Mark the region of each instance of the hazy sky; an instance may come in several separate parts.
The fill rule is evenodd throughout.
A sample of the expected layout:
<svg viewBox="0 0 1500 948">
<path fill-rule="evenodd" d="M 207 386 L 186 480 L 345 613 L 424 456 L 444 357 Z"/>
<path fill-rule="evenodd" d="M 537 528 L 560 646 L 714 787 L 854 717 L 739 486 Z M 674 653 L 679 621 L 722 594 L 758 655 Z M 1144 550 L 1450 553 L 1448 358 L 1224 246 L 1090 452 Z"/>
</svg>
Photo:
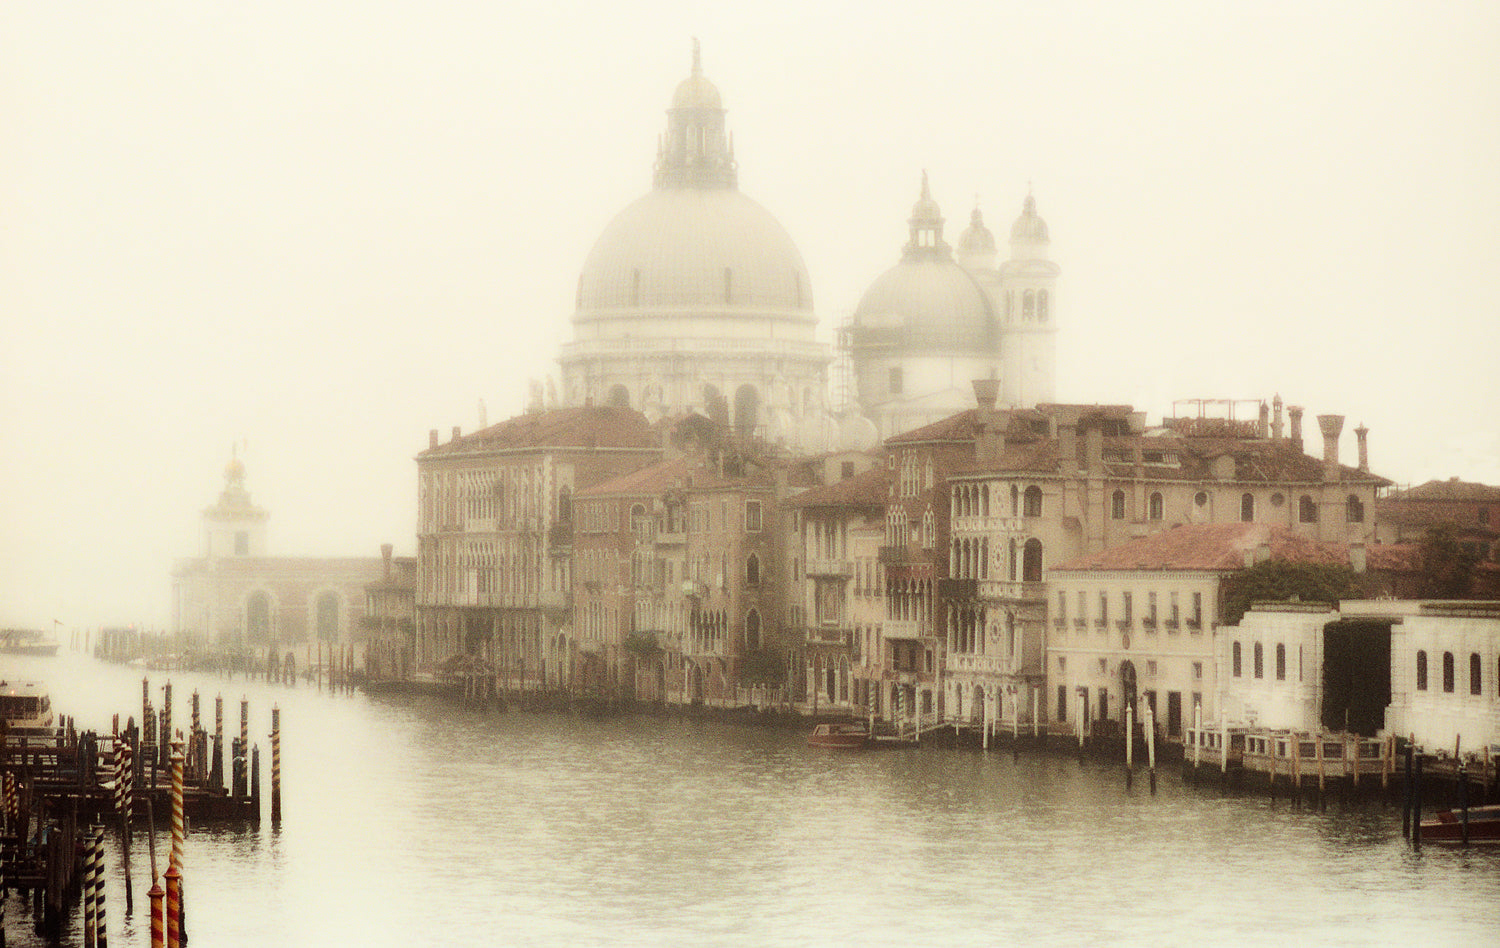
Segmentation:
<svg viewBox="0 0 1500 948">
<path fill-rule="evenodd" d="M 168 624 L 172 560 L 199 553 L 198 513 L 216 498 L 232 443 L 242 441 L 252 499 L 269 510 L 273 554 L 376 555 L 381 542 L 414 552 L 415 456 L 432 428 L 474 430 L 482 399 L 493 422 L 521 408 L 526 378 L 552 371 L 584 257 L 611 216 L 646 190 L 671 91 L 689 69 L 691 36 L 701 38 L 705 72 L 723 92 L 745 191 L 777 215 L 804 253 L 825 328 L 848 316 L 866 285 L 897 259 L 924 167 L 955 239 L 976 201 L 1002 241 L 1031 181 L 1062 275 L 1056 302 L 1060 399 L 1133 403 L 1157 416 L 1179 397 L 1271 398 L 1348 416 L 1342 450 L 1352 458 L 1356 423 L 1369 425 L 1372 468 L 1401 483 L 1455 475 L 1499 484 L 1500 218 L 1500 4 L 935 3 L 884 8 L 867 3 L 524 4 L 327 2 L 4 4 L 0 15 L 0 625 Z"/>
</svg>

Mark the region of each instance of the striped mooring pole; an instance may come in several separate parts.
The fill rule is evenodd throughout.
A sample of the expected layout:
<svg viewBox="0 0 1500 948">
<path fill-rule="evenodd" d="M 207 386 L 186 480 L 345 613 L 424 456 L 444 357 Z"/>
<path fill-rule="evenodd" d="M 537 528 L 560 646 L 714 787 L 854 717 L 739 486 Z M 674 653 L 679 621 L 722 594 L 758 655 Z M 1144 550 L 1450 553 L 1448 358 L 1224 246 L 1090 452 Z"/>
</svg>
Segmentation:
<svg viewBox="0 0 1500 948">
<path fill-rule="evenodd" d="M 240 708 L 240 740 L 242 748 L 249 748 L 248 733 L 248 711 L 249 703 L 247 697 L 242 696 Z"/>
<path fill-rule="evenodd" d="M 179 870 L 174 866 L 169 866 L 164 875 L 166 884 L 165 927 L 165 948 L 180 948 L 181 943 L 180 920 L 180 898 L 181 878 Z"/>
<path fill-rule="evenodd" d="M 94 846 L 93 833 L 89 832 L 87 836 L 87 845 L 83 853 L 83 868 L 81 889 L 83 920 L 83 948 L 96 948 L 97 925 L 96 920 L 96 887 L 95 880 L 98 867 L 96 862 L 98 854 Z"/>
<path fill-rule="evenodd" d="M 165 948 L 166 942 L 164 920 L 164 891 L 159 881 L 153 878 L 153 884 L 148 894 L 151 907 L 150 932 L 150 942 L 151 948 Z"/>
<path fill-rule="evenodd" d="M 274 824 L 279 822 L 281 818 L 280 750 L 280 716 L 278 707 L 273 706 L 272 712 L 271 747 L 272 752 L 271 771 L 271 819 Z"/>
<path fill-rule="evenodd" d="M 185 835 L 183 766 L 184 758 L 182 741 L 178 739 L 172 743 L 171 804 L 171 828 L 172 836 L 168 875 L 168 929 L 169 941 L 174 948 L 179 944 L 181 939 L 183 850 Z"/>
<path fill-rule="evenodd" d="M 108 941 L 107 934 L 105 886 L 104 881 L 104 830 L 102 825 L 96 824 L 93 829 L 92 836 L 93 868 L 93 883 L 96 911 L 96 948 L 107 948 Z"/>
<path fill-rule="evenodd" d="M 164 702 L 161 716 L 159 744 L 164 754 L 173 742 L 172 717 L 172 684 L 169 679 L 164 686 Z"/>
<path fill-rule="evenodd" d="M 130 829 L 133 805 L 133 776 L 132 749 L 128 741 L 122 738 L 115 743 L 115 803 L 119 821 L 121 856 L 125 879 L 125 915 L 133 913 L 133 886 L 130 869 Z"/>
</svg>

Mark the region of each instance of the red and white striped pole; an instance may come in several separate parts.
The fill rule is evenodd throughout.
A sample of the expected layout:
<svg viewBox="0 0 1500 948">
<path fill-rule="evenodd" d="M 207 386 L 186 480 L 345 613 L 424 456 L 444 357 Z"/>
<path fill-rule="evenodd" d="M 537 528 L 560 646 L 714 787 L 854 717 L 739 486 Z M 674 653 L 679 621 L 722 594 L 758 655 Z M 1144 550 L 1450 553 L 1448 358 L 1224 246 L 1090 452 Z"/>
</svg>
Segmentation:
<svg viewBox="0 0 1500 948">
<path fill-rule="evenodd" d="M 104 828 L 96 823 L 92 835 L 93 867 L 93 881 L 96 911 L 96 948 L 107 948 L 106 904 L 104 878 Z"/>
<path fill-rule="evenodd" d="M 171 772 L 172 835 L 168 874 L 168 937 L 171 948 L 178 948 L 181 930 L 181 882 L 183 862 L 183 847 L 185 842 L 183 751 L 182 740 L 178 738 L 172 741 Z"/>
<path fill-rule="evenodd" d="M 164 919 L 164 891 L 160 883 L 153 878 L 153 884 L 148 893 L 151 905 L 150 936 L 150 948 L 165 948 L 166 942 Z"/>
</svg>

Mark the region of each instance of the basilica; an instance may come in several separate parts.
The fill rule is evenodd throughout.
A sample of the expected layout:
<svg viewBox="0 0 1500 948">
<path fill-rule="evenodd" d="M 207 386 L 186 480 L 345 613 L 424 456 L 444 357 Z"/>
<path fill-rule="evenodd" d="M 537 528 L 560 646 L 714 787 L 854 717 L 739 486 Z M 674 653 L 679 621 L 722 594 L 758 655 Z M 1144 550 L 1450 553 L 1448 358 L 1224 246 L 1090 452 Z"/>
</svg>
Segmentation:
<svg viewBox="0 0 1500 948">
<path fill-rule="evenodd" d="M 736 161 L 720 92 L 705 75 L 695 43 L 691 73 L 673 93 L 655 162 L 653 189 L 620 212 L 596 241 L 579 275 L 571 341 L 563 345 L 559 360 L 565 406 L 606 405 L 639 409 L 652 421 L 694 412 L 719 420 L 735 431 L 799 453 L 869 449 L 886 438 L 974 406 L 972 379 L 998 379 L 1002 405 L 1028 408 L 1054 399 L 1055 285 L 1059 270 L 1048 258 L 1049 234 L 1030 194 L 1010 233 L 1009 258 L 999 261 L 995 238 L 976 209 L 955 250 L 944 240 L 944 220 L 924 175 L 900 260 L 869 286 L 849 323 L 837 330 L 837 352 L 815 338 L 817 324 L 809 275 L 795 242 L 767 209 L 738 190 Z M 842 404 L 830 396 L 829 373 L 835 362 L 846 367 L 852 382 Z"/>
</svg>

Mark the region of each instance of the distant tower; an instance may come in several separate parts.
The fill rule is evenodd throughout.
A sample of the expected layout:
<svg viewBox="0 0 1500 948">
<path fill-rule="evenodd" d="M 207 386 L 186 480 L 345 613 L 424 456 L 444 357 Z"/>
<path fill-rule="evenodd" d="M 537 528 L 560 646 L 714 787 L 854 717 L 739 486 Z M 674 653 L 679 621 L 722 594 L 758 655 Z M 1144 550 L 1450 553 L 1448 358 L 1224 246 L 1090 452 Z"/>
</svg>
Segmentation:
<svg viewBox="0 0 1500 948">
<path fill-rule="evenodd" d="M 262 557 L 266 555 L 266 524 L 268 513 L 251 502 L 249 493 L 244 487 L 245 468 L 233 450 L 232 457 L 225 469 L 225 486 L 216 504 L 203 510 L 203 556 L 208 559 L 239 557 Z"/>
<path fill-rule="evenodd" d="M 1037 214 L 1034 196 L 1028 191 L 1022 211 L 1011 228 L 1010 258 L 998 267 L 998 285 L 992 285 L 1001 319 L 1002 383 L 1000 401 L 1015 407 L 1030 407 L 1055 400 L 1056 281 L 1061 269 L 1049 259 L 1050 240 L 1046 222 Z"/>
</svg>

